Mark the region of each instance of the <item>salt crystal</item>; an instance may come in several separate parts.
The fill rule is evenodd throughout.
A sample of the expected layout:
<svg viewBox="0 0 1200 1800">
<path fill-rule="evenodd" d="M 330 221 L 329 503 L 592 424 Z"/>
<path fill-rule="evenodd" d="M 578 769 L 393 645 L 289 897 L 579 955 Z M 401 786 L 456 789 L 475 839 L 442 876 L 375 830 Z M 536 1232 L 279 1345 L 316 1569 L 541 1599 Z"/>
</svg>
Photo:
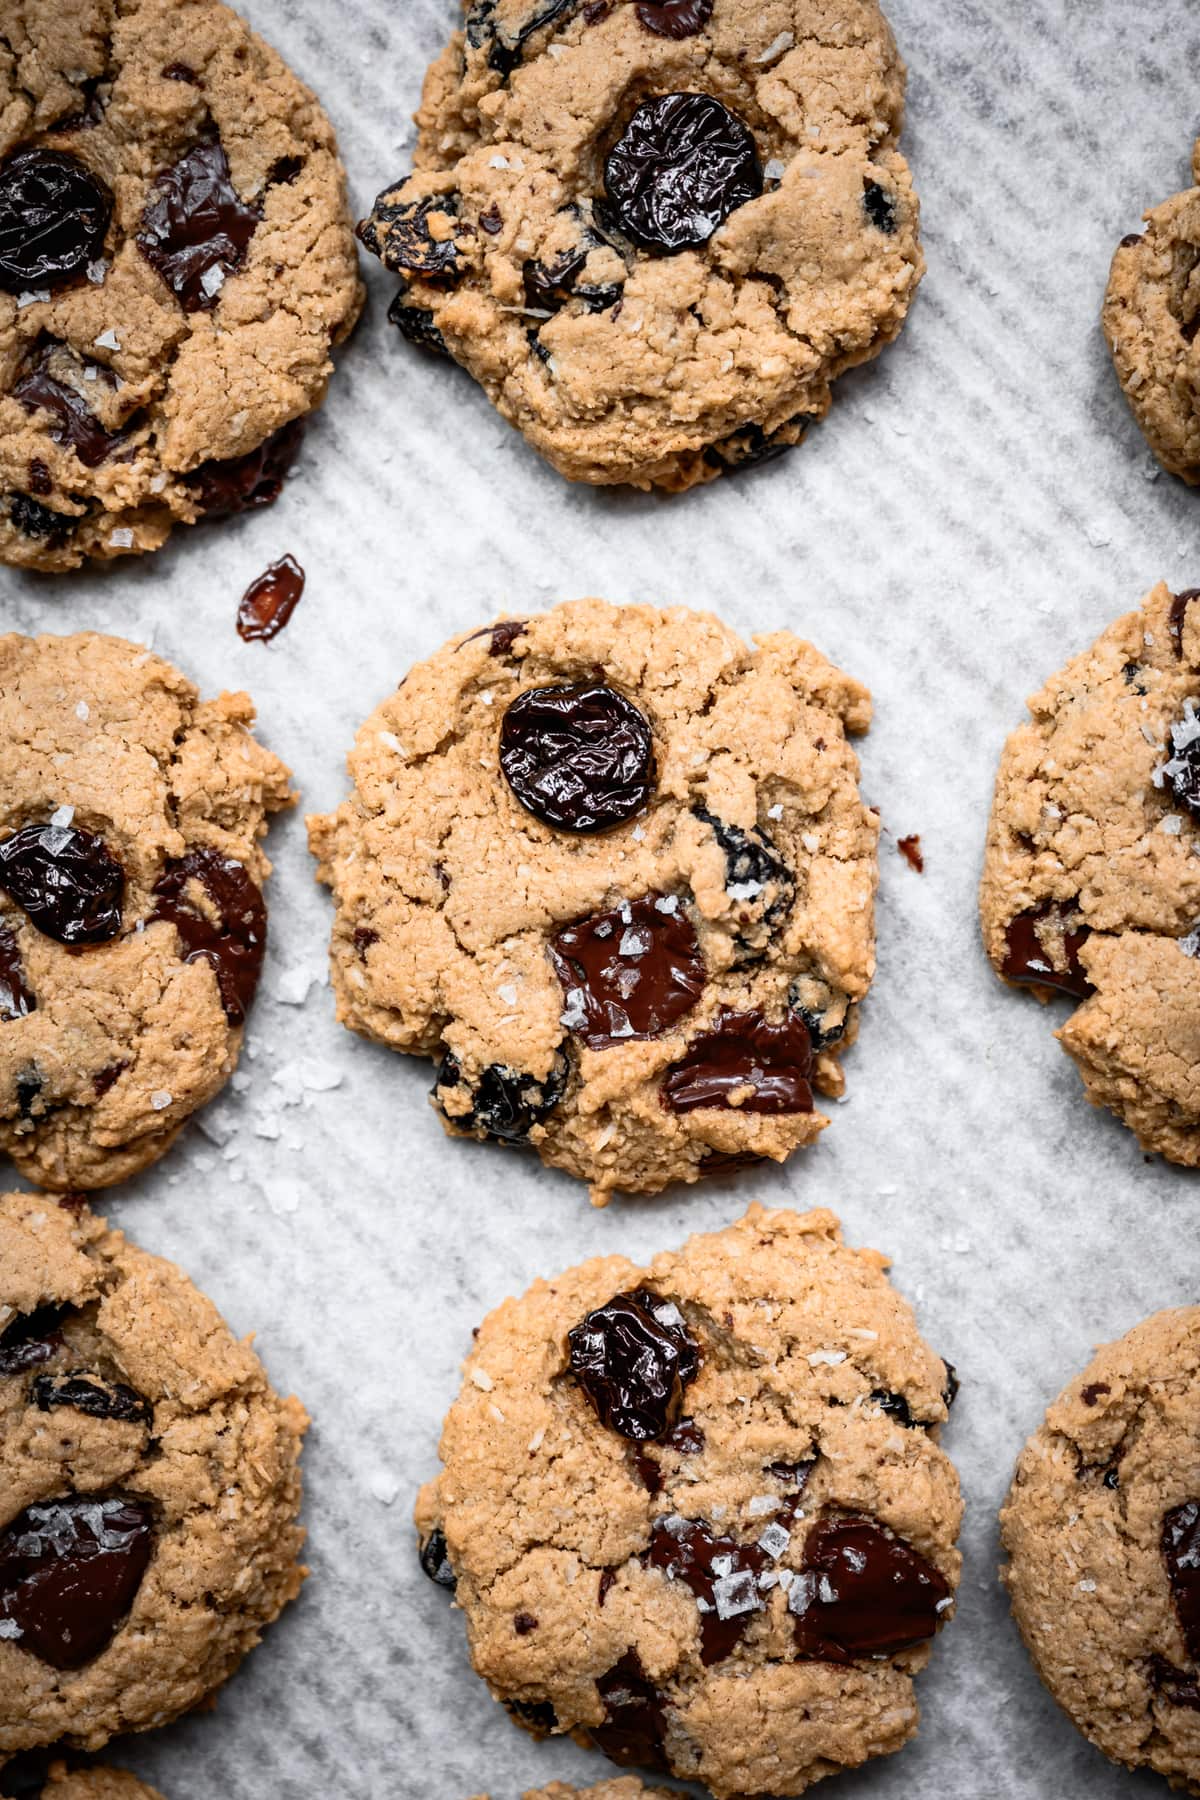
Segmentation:
<svg viewBox="0 0 1200 1800">
<path fill-rule="evenodd" d="M 75 716 L 82 722 L 88 722 L 90 715 L 90 710 L 86 701 L 80 699 L 75 708 Z"/>
<path fill-rule="evenodd" d="M 1182 830 L 1182 819 L 1177 813 L 1164 816 L 1160 823 L 1160 830 L 1167 835 L 1179 835 Z"/>
<path fill-rule="evenodd" d="M 782 818 L 784 809 L 781 803 L 777 803 L 768 808 L 768 812 L 767 816 L 773 820 L 778 820 Z"/>
<path fill-rule="evenodd" d="M 822 1365 L 835 1366 L 847 1361 L 847 1353 L 839 1350 L 821 1349 L 808 1355 L 807 1360 L 810 1366 L 814 1367 Z"/>
<path fill-rule="evenodd" d="M 635 842 L 642 842 L 645 837 L 645 832 L 642 826 L 638 825 L 634 829 L 631 835 Z"/>
<path fill-rule="evenodd" d="M 236 1070 L 232 1076 L 230 1084 L 234 1091 L 240 1093 L 247 1091 L 251 1085 L 251 1078 L 245 1070 Z"/>
<path fill-rule="evenodd" d="M 642 957 L 650 951 L 653 945 L 652 936 L 648 930 L 630 927 L 624 931 L 619 946 L 619 954 L 628 957 Z"/>
<path fill-rule="evenodd" d="M 812 854 L 816 854 L 820 847 L 820 840 L 817 834 L 809 832 L 801 834 L 801 841 L 805 850 Z"/>
<path fill-rule="evenodd" d="M 494 1384 L 491 1378 L 484 1370 L 477 1368 L 471 1372 L 472 1383 L 483 1392 L 489 1392 L 493 1390 Z"/>
<path fill-rule="evenodd" d="M 663 1302 L 653 1307 L 654 1316 L 660 1324 L 666 1327 L 682 1328 L 685 1322 L 683 1317 L 677 1306 L 671 1302 Z"/>
<path fill-rule="evenodd" d="M 498 996 L 506 1006 L 512 1007 L 517 1004 L 518 995 L 516 986 L 511 983 L 503 983 L 497 989 Z"/>
<path fill-rule="evenodd" d="M 747 1504 L 747 1512 L 752 1517 L 765 1515 L 778 1511 L 781 1503 L 777 1496 L 766 1494 L 761 1494 L 752 1497 Z"/>
<path fill-rule="evenodd" d="M 656 910 L 665 915 L 670 916 L 677 914 L 679 906 L 678 898 L 672 895 L 657 899 L 654 904 Z"/>
<path fill-rule="evenodd" d="M 484 705 L 491 706 L 494 704 L 494 695 L 491 689 L 486 689 L 481 694 L 481 700 Z"/>
<path fill-rule="evenodd" d="M 173 1099 L 172 1094 L 165 1090 L 158 1090 L 151 1094 L 150 1102 L 152 1109 L 157 1112 L 165 1110 L 171 1106 Z"/>
<path fill-rule="evenodd" d="M 132 548 L 134 541 L 134 533 L 131 527 L 117 527 L 110 534 L 109 541 L 110 547 L 127 549 Z"/>
<path fill-rule="evenodd" d="M 33 304 L 48 302 L 50 298 L 49 290 L 27 290 L 17 295 L 17 307 L 20 311 Z"/>
<path fill-rule="evenodd" d="M 95 382 L 98 378 L 99 371 L 97 365 L 89 363 L 83 368 L 83 376 L 85 381 L 91 382 Z"/>
<path fill-rule="evenodd" d="M 752 879 L 742 883 L 732 883 L 727 885 L 726 892 L 729 898 L 735 901 L 745 901 L 754 899 L 764 891 L 764 883 Z"/>
<path fill-rule="evenodd" d="M 782 1556 L 791 1543 L 791 1533 L 776 1521 L 766 1527 L 758 1539 L 759 1546 L 776 1561 Z"/>
<path fill-rule="evenodd" d="M 764 167 L 764 175 L 767 180 L 779 181 L 785 172 L 785 165 L 779 158 L 771 158 Z"/>
<path fill-rule="evenodd" d="M 112 328 L 108 328 L 93 340 L 95 347 L 116 351 L 121 350 L 121 342 Z"/>
<path fill-rule="evenodd" d="M 102 285 L 107 273 L 108 265 L 104 258 L 98 258 L 88 263 L 86 271 L 88 281 L 94 285 Z"/>
<path fill-rule="evenodd" d="M 1097 1589 L 1097 1584 L 1094 1580 L 1088 1579 L 1083 1579 L 1078 1582 L 1077 1586 L 1079 1591 L 1085 1593 L 1094 1593 Z"/>
<path fill-rule="evenodd" d="M 392 733 L 388 731 L 380 731 L 378 735 L 379 741 L 400 756 L 406 755 L 404 747 L 398 738 Z"/>
<path fill-rule="evenodd" d="M 275 987 L 274 996 L 280 1003 L 287 1005 L 302 1005 L 306 999 L 313 982 L 313 976 L 311 971 L 301 966 L 283 970 Z"/>
<path fill-rule="evenodd" d="M 22 1629 L 15 1620 L 0 1618 L 0 1640 L 18 1640 L 22 1635 Z"/>
<path fill-rule="evenodd" d="M 498 154 L 490 157 L 488 166 L 494 169 L 506 169 L 510 167 L 509 160 L 502 155 Z"/>
<path fill-rule="evenodd" d="M 753 1573 L 746 1571 L 724 1577 L 714 1582 L 713 1595 L 719 1619 L 728 1619 L 762 1607 Z"/>
<path fill-rule="evenodd" d="M 59 829 L 65 829 L 71 826 L 74 818 L 74 807 L 65 804 L 59 806 L 51 815 L 49 823 L 52 827 Z"/>
<path fill-rule="evenodd" d="M 152 478 L 149 484 L 151 492 L 158 494 L 164 490 L 167 484 L 168 477 L 164 471 L 159 471 Z"/>
<path fill-rule="evenodd" d="M 1180 950 L 1187 956 L 1194 958 L 1200 953 L 1200 926 L 1178 941 Z"/>
</svg>

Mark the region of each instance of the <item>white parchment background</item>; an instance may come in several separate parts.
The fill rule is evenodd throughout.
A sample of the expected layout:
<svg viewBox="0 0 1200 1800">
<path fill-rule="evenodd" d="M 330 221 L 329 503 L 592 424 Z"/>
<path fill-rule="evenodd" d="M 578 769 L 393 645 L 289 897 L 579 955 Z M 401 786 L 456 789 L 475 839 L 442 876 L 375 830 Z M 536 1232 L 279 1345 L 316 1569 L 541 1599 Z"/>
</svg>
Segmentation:
<svg viewBox="0 0 1200 1800">
<path fill-rule="evenodd" d="M 115 1752 L 177 1800 L 399 1796 L 457 1800 L 486 1788 L 499 1800 L 557 1776 L 602 1777 L 601 1758 L 520 1734 L 468 1671 L 462 1622 L 417 1570 L 408 1516 L 474 1323 L 535 1276 L 609 1250 L 638 1257 L 734 1218 L 749 1199 L 837 1209 L 851 1241 L 885 1247 L 931 1341 L 958 1365 L 965 1386 L 946 1438 L 968 1498 L 961 1608 L 921 1685 L 923 1733 L 901 1756 L 839 1781 L 845 1800 L 930 1793 L 965 1800 L 1107 1800 L 1166 1789 L 1109 1767 L 1057 1712 L 1031 1672 L 996 1583 L 996 1513 L 1019 1445 L 1092 1348 L 1158 1307 L 1196 1299 L 1197 1177 L 1144 1159 L 1131 1136 L 1089 1107 L 1043 1011 L 993 978 L 979 948 L 973 898 L 995 762 L 1026 695 L 1158 579 L 1200 585 L 1196 496 L 1156 471 L 1117 389 L 1096 322 L 1111 250 L 1147 206 L 1183 187 L 1199 118 L 1200 20 L 1189 0 L 892 0 L 891 15 L 911 72 L 907 149 L 923 201 L 929 273 L 903 338 L 878 364 L 843 381 L 830 418 L 798 453 L 755 474 L 674 500 L 571 489 L 532 455 L 456 369 L 408 351 L 383 319 L 391 284 L 372 264 L 370 313 L 349 348 L 295 479 L 273 512 L 178 536 L 159 557 L 49 582 L 0 572 L 0 621 L 28 631 L 110 630 L 149 642 L 209 690 L 246 686 L 259 703 L 262 736 L 292 764 L 309 810 L 336 803 L 353 730 L 416 658 L 503 608 L 524 611 L 583 594 L 714 607 L 741 632 L 791 626 L 872 686 L 878 722 L 863 748 L 864 787 L 885 821 L 878 977 L 848 1069 L 851 1095 L 818 1147 L 789 1166 L 594 1212 L 573 1182 L 518 1154 L 446 1142 L 424 1099 L 430 1072 L 337 1029 L 323 972 L 328 916 L 295 814 L 273 832 L 272 943 L 239 1084 L 156 1170 L 109 1201 L 110 1214 L 146 1246 L 180 1261 L 315 1415 L 306 1461 L 312 1580 L 215 1709 Z M 406 167 L 420 76 L 456 17 L 453 0 L 256 0 L 251 20 L 319 91 L 337 124 L 358 212 Z M 270 647 L 241 645 L 233 621 L 246 582 L 285 550 L 306 566 L 309 587 L 290 629 Z M 919 831 L 928 873 L 911 873 L 893 840 Z"/>
</svg>

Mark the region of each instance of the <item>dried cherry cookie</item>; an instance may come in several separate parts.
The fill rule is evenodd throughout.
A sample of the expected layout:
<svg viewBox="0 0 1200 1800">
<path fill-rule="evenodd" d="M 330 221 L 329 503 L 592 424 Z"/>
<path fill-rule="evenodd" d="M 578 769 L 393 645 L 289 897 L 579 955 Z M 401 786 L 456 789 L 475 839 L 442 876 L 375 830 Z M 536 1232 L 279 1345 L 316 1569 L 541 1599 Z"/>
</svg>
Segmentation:
<svg viewBox="0 0 1200 1800">
<path fill-rule="evenodd" d="M 1200 1307 L 1161 1312 L 1105 1348 L 1049 1409 L 1044 1423 L 1025 1447 L 1001 1519 L 1008 1564 L 1003 1573 L 1020 1630 L 1044 1684 L 1082 1732 L 1109 1757 L 1132 1768 L 1151 1768 L 1192 1793 L 1200 1793 Z"/>
<path fill-rule="evenodd" d="M 906 72 L 874 0 L 466 0 L 466 23 L 426 76 L 414 172 L 380 195 L 359 236 L 403 282 L 390 316 L 409 340 L 457 359 L 537 450 L 569 479 L 681 490 L 795 445 L 830 408 L 830 382 L 846 368 L 870 359 L 898 334 L 924 269 L 912 179 L 898 147 Z"/>
<path fill-rule="evenodd" d="M 1200 1165 L 1200 822 L 1200 610 L 1191 591 L 1175 596 L 1162 584 L 1030 700 L 1031 720 L 1008 739 L 998 773 L 980 895 L 985 946 L 998 973 L 1047 999 L 1052 992 L 1069 995 L 1078 1005 L 1056 1035 L 1079 1067 L 1090 1100 L 1115 1112 L 1144 1146 L 1178 1163 Z"/>
<path fill-rule="evenodd" d="M 355 792 L 334 814 L 309 820 L 311 844 L 336 901 L 331 963 L 340 1019 L 397 1049 L 440 1059 L 433 1100 L 451 1134 L 534 1144 L 545 1160 L 588 1181 L 600 1200 L 616 1187 L 645 1193 L 729 1167 L 730 1158 L 783 1158 L 822 1130 L 813 1090 L 836 1096 L 844 1085 L 839 1063 L 873 972 L 877 821 L 857 794 L 857 762 L 845 735 L 869 724 L 868 693 L 787 631 L 757 639 L 753 652 L 710 614 L 587 601 L 475 631 L 416 667 L 362 728 L 349 762 Z"/>
<path fill-rule="evenodd" d="M 127 1177 L 164 1154 L 193 1111 L 218 1092 L 234 1068 L 265 948 L 266 910 L 261 887 L 270 866 L 261 847 L 268 814 L 290 803 L 288 770 L 250 734 L 253 709 L 245 694 L 226 694 L 204 703 L 184 676 L 150 652 L 118 638 L 87 633 L 69 637 L 0 636 L 0 1145 L 29 1179 L 57 1189 L 104 1187 Z"/>
<path fill-rule="evenodd" d="M 352 327 L 361 303 L 354 242 L 334 133 L 314 97 L 237 15 L 215 0 L 8 0 L 0 65 L 0 561 L 47 571 L 160 547 L 174 524 L 260 505 L 274 498 L 298 449 L 302 418 L 321 402 L 332 368 L 330 350 Z"/>
<path fill-rule="evenodd" d="M 214 1694 L 301 1585 L 298 1458 L 307 1419 L 297 1400 L 276 1397 L 248 1343 L 236 1342 L 213 1307 L 174 1266 L 139 1251 L 79 1203 L 34 1193 L 0 1198 L 0 1758 L 61 1741 L 95 1751 L 117 1733 L 162 1725 Z"/>
<path fill-rule="evenodd" d="M 0 1767 L 0 1795 L 7 1800 L 163 1800 L 159 1792 L 127 1771 L 93 1764 L 77 1766 L 62 1760 L 51 1761 L 44 1755 L 25 1754 Z"/>
<path fill-rule="evenodd" d="M 901 1747 L 917 1730 L 913 1682 L 954 1602 L 961 1507 L 955 1470 L 936 1440 L 952 1397 L 953 1372 L 921 1341 L 909 1306 L 890 1288 L 882 1255 L 844 1248 L 835 1217 L 752 1208 L 739 1223 L 638 1268 L 620 1256 L 594 1260 L 499 1306 L 481 1325 L 440 1442 L 444 1471 L 421 1492 L 416 1512 L 423 1568 L 465 1611 L 473 1667 L 518 1722 L 538 1736 L 568 1732 L 620 1762 L 703 1782 L 715 1796 L 798 1795 L 819 1777 Z"/>
<path fill-rule="evenodd" d="M 646 1788 L 637 1777 L 627 1776 L 604 1781 L 588 1788 L 579 1788 L 569 1784 L 556 1781 L 541 1789 L 526 1791 L 521 1800 L 678 1800 L 677 1791 Z M 489 1796 L 476 1796 L 474 1800 L 489 1800 Z"/>
</svg>

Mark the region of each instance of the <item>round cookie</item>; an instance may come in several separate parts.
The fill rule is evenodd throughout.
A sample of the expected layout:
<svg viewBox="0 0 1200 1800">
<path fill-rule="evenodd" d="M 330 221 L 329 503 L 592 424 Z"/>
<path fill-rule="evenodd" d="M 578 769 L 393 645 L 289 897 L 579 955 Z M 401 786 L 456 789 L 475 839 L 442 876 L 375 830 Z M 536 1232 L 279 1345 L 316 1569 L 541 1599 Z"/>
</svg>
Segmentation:
<svg viewBox="0 0 1200 1800">
<path fill-rule="evenodd" d="M 310 842 L 336 903 L 331 966 L 340 1019 L 399 1050 L 440 1058 L 433 1100 L 450 1132 L 534 1144 L 545 1160 L 588 1181 L 599 1200 L 616 1187 L 644 1193 L 730 1167 L 730 1158 L 784 1158 L 823 1129 L 813 1090 L 836 1097 L 844 1085 L 839 1063 L 873 972 L 877 820 L 857 794 L 857 762 L 845 735 L 869 724 L 868 693 L 787 631 L 757 639 L 753 652 L 710 614 L 585 601 L 471 633 L 416 667 L 362 728 L 349 762 L 355 792 L 332 815 L 309 819 Z"/>
<path fill-rule="evenodd" d="M 1078 1002 L 1056 1036 L 1078 1066 L 1092 1103 L 1109 1108 L 1133 1130 L 1144 1148 L 1189 1166 L 1200 1166 L 1200 857 L 1200 609 L 1191 590 L 1176 597 L 1161 583 L 1136 610 L 1118 620 L 1029 701 L 1032 719 L 1008 738 L 997 777 L 980 899 L 984 944 L 998 974 L 1047 998 L 1054 991 Z"/>
<path fill-rule="evenodd" d="M 604 1781 L 596 1785 L 583 1789 L 558 1781 L 553 1782 L 543 1789 L 525 1791 L 521 1800 L 678 1800 L 675 1791 L 647 1788 L 637 1777 L 627 1776 Z M 489 1800 L 489 1796 L 476 1796 L 474 1800 Z"/>
<path fill-rule="evenodd" d="M 1200 1788 L 1200 1307 L 1159 1313 L 1104 1349 L 1049 1409 L 1044 1423 L 1023 1450 L 1000 1522 L 1009 1562 L 1003 1572 L 1018 1625 L 1044 1684 L 1082 1732 L 1110 1758 L 1131 1768 L 1151 1768 L 1195 1795 Z"/>
<path fill-rule="evenodd" d="M 0 50 L 0 561 L 45 571 L 160 547 L 174 524 L 261 505 L 274 498 L 299 446 L 301 418 L 321 403 L 332 368 L 330 350 L 352 327 L 362 301 L 344 179 L 331 126 L 312 95 L 236 14 L 213 0 L 77 0 L 9 0 Z"/>
<path fill-rule="evenodd" d="M 917 1730 L 913 1682 L 953 1604 L 961 1507 L 955 1470 L 936 1440 L 954 1390 L 952 1371 L 921 1341 L 910 1309 L 887 1282 L 885 1257 L 844 1248 L 834 1216 L 752 1208 L 739 1223 L 638 1268 L 620 1256 L 594 1260 L 503 1304 L 481 1324 L 441 1438 L 442 1473 L 421 1492 L 416 1513 L 423 1567 L 464 1610 L 473 1666 L 518 1722 L 537 1736 L 568 1732 L 617 1761 L 703 1782 L 715 1796 L 797 1795 L 822 1776 L 900 1748 Z"/>
<path fill-rule="evenodd" d="M 214 1694 L 302 1584 L 299 1461 L 306 1416 L 297 1400 L 277 1398 L 249 1344 L 236 1342 L 213 1307 L 174 1266 L 139 1251 L 80 1204 L 35 1193 L 0 1197 L 0 1472 L 0 1758 L 60 1741 L 95 1751 L 117 1733 L 163 1725 Z"/>
<path fill-rule="evenodd" d="M 287 769 L 250 735 L 253 708 L 244 693 L 202 702 L 194 686 L 162 659 L 126 640 L 86 633 L 70 637 L 0 636 L 0 1145 L 29 1179 L 54 1189 L 98 1189 L 126 1178 L 163 1155 L 194 1110 L 220 1090 L 235 1066 L 266 942 L 266 909 L 260 889 L 270 866 L 261 847 L 269 814 L 291 803 Z"/>
<path fill-rule="evenodd" d="M 6 1766 L 0 1766 L 0 1795 L 9 1800 L 163 1800 L 158 1792 L 128 1771 L 97 1765 L 76 1766 L 61 1760 L 48 1763 L 43 1755 L 28 1754 L 14 1759 Z"/>
<path fill-rule="evenodd" d="M 536 449 L 571 480 L 680 490 L 794 446 L 830 408 L 830 382 L 897 336 L 924 270 L 913 182 L 897 146 L 906 74 L 876 0 L 466 0 L 465 23 L 426 76 L 413 173 L 380 195 L 359 236 L 404 283 L 389 315 L 409 340 L 457 359 Z"/>
</svg>

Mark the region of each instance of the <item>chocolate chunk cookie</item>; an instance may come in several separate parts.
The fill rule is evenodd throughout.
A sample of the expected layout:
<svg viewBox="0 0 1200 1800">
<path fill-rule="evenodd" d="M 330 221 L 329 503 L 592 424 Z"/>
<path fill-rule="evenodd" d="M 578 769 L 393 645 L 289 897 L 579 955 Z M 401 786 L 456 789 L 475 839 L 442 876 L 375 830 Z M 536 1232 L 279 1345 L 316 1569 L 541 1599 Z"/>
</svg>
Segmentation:
<svg viewBox="0 0 1200 1800">
<path fill-rule="evenodd" d="M 307 1419 L 298 1401 L 278 1399 L 248 1344 L 236 1342 L 213 1307 L 175 1267 L 136 1249 L 75 1201 L 15 1193 L 0 1201 L 0 1759 L 61 1740 L 94 1751 L 117 1733 L 162 1725 L 213 1695 L 301 1585 L 298 1457 Z"/>
<path fill-rule="evenodd" d="M 135 643 L 87 633 L 71 637 L 0 636 L 0 1145 L 28 1178 L 55 1189 L 104 1187 L 127 1177 L 163 1155 L 193 1111 L 219 1091 L 235 1067 L 265 948 L 266 910 L 261 887 L 270 866 L 261 847 L 268 815 L 291 803 L 287 769 L 250 735 L 254 709 L 243 693 L 204 702 L 183 675 Z"/>
<path fill-rule="evenodd" d="M 350 330 L 360 307 L 360 291 L 343 175 L 331 126 L 312 95 L 237 15 L 215 0 L 7 0 L 0 44 L 0 561 L 46 570 L 158 548 L 176 523 L 265 504 L 275 497 L 298 448 L 302 417 L 321 403 L 332 368 L 330 349 Z"/>
<path fill-rule="evenodd" d="M 604 1781 L 585 1790 L 560 1782 L 553 1782 L 543 1789 L 526 1791 L 521 1800 L 677 1800 L 677 1796 L 667 1790 L 646 1788 L 637 1777 L 627 1776 Z M 477 1796 L 474 1800 L 489 1800 L 489 1796 Z"/>
<path fill-rule="evenodd" d="M 873 975 L 877 821 L 858 796 L 856 759 L 845 736 L 869 724 L 867 692 L 787 631 L 758 639 L 753 652 L 711 615 L 589 600 L 475 631 L 417 667 L 362 728 L 349 762 L 355 792 L 334 814 L 309 820 L 311 845 L 337 904 L 331 960 L 340 1019 L 371 1038 L 439 1061 L 433 1102 L 451 1133 L 535 1145 L 545 1160 L 588 1180 L 599 1199 L 617 1187 L 644 1193 L 730 1167 L 730 1158 L 784 1158 L 823 1129 L 816 1096 L 841 1093 L 840 1053 L 855 1035 L 857 1007 Z"/>
<path fill-rule="evenodd" d="M 163 1800 L 158 1792 L 127 1771 L 96 1765 L 74 1766 L 60 1759 L 52 1762 L 44 1755 L 25 1754 L 0 1765 L 0 1795 L 7 1800 Z"/>
<path fill-rule="evenodd" d="M 798 1795 L 821 1776 L 900 1748 L 917 1730 L 913 1682 L 953 1604 L 961 1507 L 955 1469 L 937 1443 L 953 1386 L 949 1369 L 920 1339 L 910 1309 L 888 1284 L 882 1255 L 845 1248 L 832 1213 L 767 1212 L 755 1205 L 739 1223 L 638 1268 L 619 1256 L 597 1259 L 507 1301 L 482 1323 L 442 1435 L 443 1473 L 422 1491 L 416 1511 L 424 1566 L 465 1611 L 472 1664 L 517 1722 L 538 1736 L 567 1732 L 618 1762 L 701 1781 L 715 1796 Z"/>
<path fill-rule="evenodd" d="M 1057 1400 L 1021 1455 L 1001 1521 L 1009 1561 L 1004 1573 L 1016 1619 L 1043 1682 L 1083 1733 L 1109 1757 L 1132 1768 L 1149 1767 L 1195 1795 L 1200 1791 L 1200 1385 L 1200 1307 L 1161 1312 L 1105 1348 Z"/>
<path fill-rule="evenodd" d="M 1056 1035 L 1079 1067 L 1092 1103 L 1108 1107 L 1133 1130 L 1144 1147 L 1189 1166 L 1200 1166 L 1200 826 L 1200 619 L 1193 592 L 1174 595 L 1160 584 L 1136 611 L 1121 618 L 1029 701 L 1032 720 L 1012 734 L 1000 761 L 980 901 L 985 946 L 998 974 L 1040 996 L 1067 995 L 1077 1006 Z"/>
<path fill-rule="evenodd" d="M 830 408 L 832 379 L 873 356 L 899 332 L 923 271 L 916 196 L 898 143 L 906 72 L 876 0 L 467 0 L 465 24 L 426 76 L 414 171 L 381 194 L 359 236 L 403 282 L 390 315 L 406 339 L 457 359 L 537 450 L 571 480 L 681 489 L 786 451 Z"/>
</svg>

